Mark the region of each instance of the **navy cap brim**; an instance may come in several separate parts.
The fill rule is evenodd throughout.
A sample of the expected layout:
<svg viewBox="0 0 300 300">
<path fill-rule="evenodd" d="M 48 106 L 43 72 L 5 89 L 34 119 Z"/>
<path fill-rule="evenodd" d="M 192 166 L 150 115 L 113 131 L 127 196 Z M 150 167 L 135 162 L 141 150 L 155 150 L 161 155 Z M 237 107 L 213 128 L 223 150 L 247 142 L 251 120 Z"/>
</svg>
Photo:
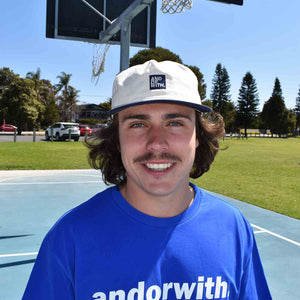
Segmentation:
<svg viewBox="0 0 300 300">
<path fill-rule="evenodd" d="M 197 104 L 189 102 L 177 100 L 168 100 L 162 99 L 164 100 L 159 100 L 155 99 L 157 100 L 150 100 L 137 102 L 121 106 L 117 107 L 114 108 L 109 111 L 109 115 L 113 115 L 121 111 L 122 110 L 135 106 L 140 105 L 150 104 L 157 103 L 161 103 L 176 104 L 190 107 L 196 110 L 197 111 L 207 113 L 212 111 L 212 108 L 201 104 Z"/>
</svg>

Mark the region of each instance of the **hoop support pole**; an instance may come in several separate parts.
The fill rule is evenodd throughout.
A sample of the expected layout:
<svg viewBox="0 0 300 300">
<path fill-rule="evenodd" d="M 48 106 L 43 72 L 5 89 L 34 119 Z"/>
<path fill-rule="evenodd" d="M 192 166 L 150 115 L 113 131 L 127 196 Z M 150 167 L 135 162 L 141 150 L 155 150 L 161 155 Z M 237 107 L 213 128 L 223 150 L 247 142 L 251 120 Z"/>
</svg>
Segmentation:
<svg viewBox="0 0 300 300">
<path fill-rule="evenodd" d="M 154 0 L 135 0 L 117 19 L 113 21 L 111 25 L 105 30 L 99 33 L 99 38 L 101 43 L 107 43 L 111 37 L 115 34 L 121 29 L 122 21 L 125 18 L 130 21 L 146 7 L 150 5 Z"/>
<path fill-rule="evenodd" d="M 110 24 L 114 23 L 110 20 L 104 15 L 100 12 L 98 10 L 85 0 L 80 0 L 89 7 L 96 13 L 104 19 Z"/>
<path fill-rule="evenodd" d="M 120 58 L 120 71 L 122 71 L 128 68 L 129 66 L 130 47 L 131 27 L 131 19 L 124 18 L 122 19 L 121 28 L 121 39 Z"/>
</svg>

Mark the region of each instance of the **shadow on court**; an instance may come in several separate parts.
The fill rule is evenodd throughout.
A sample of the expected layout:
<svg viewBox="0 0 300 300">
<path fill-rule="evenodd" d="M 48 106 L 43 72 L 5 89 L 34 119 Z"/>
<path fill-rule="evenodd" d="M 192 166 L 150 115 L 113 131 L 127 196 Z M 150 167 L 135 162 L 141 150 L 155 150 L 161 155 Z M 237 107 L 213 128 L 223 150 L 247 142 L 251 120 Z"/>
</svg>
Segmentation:
<svg viewBox="0 0 300 300">
<path fill-rule="evenodd" d="M 56 170 L 52 171 L 0 171 L 0 296 L 0 300 L 20 300 L 23 293 L 38 251 L 44 236 L 59 217 L 70 209 L 87 200 L 95 194 L 106 188 L 101 178 L 99 171 L 91 170 Z M 238 207 L 250 222 L 254 231 L 269 285 L 274 299 L 287 299 L 292 300 L 300 299 L 300 293 L 298 288 L 300 276 L 300 221 L 226 197 L 218 196 Z"/>
</svg>

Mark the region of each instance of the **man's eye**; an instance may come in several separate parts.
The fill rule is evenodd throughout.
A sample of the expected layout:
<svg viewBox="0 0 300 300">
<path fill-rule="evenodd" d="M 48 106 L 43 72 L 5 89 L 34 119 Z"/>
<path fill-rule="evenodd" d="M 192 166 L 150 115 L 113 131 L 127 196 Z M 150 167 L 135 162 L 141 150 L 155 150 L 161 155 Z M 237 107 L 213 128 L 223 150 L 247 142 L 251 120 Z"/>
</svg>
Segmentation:
<svg viewBox="0 0 300 300">
<path fill-rule="evenodd" d="M 173 121 L 169 123 L 170 126 L 179 127 L 177 126 L 182 126 L 182 123 L 178 121 Z"/>
<path fill-rule="evenodd" d="M 130 126 L 132 128 L 139 128 L 144 126 L 144 124 L 142 123 L 135 123 Z"/>
</svg>

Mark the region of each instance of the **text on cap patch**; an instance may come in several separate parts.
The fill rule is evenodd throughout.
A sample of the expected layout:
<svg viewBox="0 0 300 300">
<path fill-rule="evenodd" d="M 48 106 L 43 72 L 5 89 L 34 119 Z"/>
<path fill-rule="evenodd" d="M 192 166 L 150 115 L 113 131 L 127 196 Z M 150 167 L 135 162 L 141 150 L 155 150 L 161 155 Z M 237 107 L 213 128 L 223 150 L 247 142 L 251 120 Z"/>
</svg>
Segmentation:
<svg viewBox="0 0 300 300">
<path fill-rule="evenodd" d="M 151 75 L 149 76 L 150 86 L 150 90 L 159 89 L 166 89 L 166 80 L 165 75 Z"/>
</svg>

